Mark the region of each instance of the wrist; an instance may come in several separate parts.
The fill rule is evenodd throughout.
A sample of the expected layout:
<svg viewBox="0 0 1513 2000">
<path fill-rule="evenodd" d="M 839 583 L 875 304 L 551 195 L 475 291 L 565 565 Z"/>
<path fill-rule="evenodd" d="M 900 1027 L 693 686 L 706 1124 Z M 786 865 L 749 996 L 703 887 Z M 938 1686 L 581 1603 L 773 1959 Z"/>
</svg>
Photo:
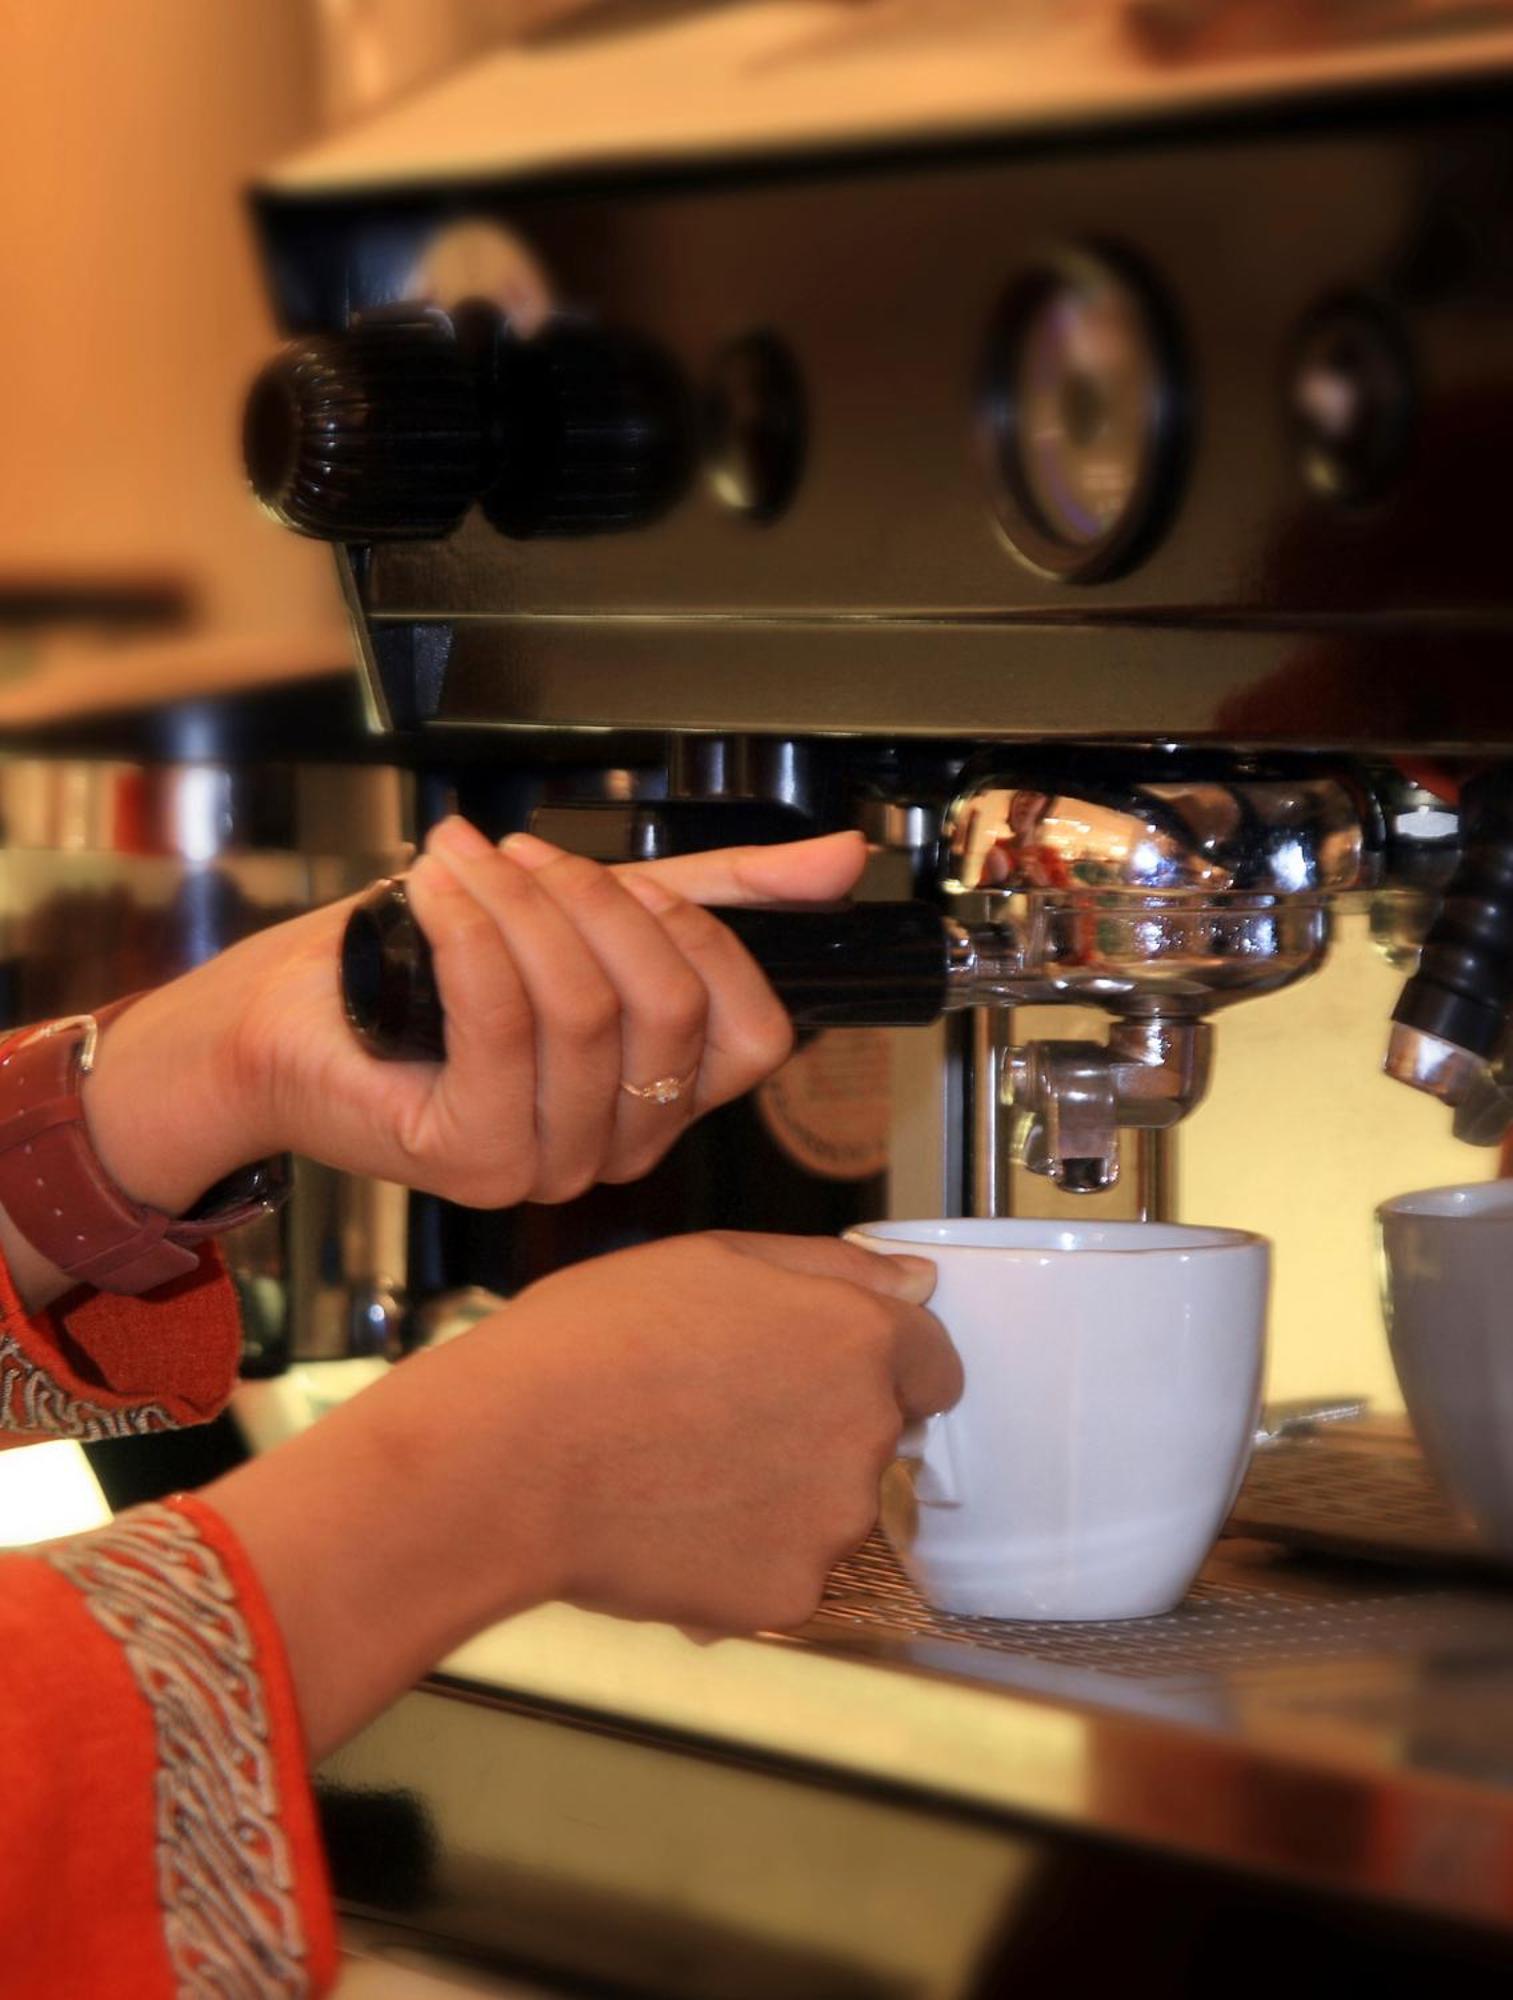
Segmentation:
<svg viewBox="0 0 1513 2000">
<path fill-rule="evenodd" d="M 90 1075 L 83 1080 L 80 1093 L 91 1142 L 105 1171 L 130 1200 L 178 1216 L 220 1179 L 268 1151 L 255 1093 L 238 1054 L 237 1019 L 225 996 L 206 989 L 200 974 L 191 974 L 145 995 L 103 1029 Z"/>
</svg>

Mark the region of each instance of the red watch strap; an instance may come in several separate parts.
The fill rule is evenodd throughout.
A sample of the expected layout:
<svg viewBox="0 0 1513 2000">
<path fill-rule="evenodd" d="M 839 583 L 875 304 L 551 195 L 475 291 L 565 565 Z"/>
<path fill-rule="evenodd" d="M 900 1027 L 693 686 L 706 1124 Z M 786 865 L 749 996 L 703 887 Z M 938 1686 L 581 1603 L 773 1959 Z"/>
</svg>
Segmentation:
<svg viewBox="0 0 1513 2000">
<path fill-rule="evenodd" d="M 193 1271 L 199 1260 L 194 1244 L 245 1217 L 241 1210 L 187 1223 L 132 1201 L 106 1173 L 90 1138 L 79 1093 L 81 1048 L 87 1037 L 133 1002 L 125 999 L 95 1015 L 20 1034 L 0 1055 L 0 1204 L 16 1228 L 44 1258 L 83 1284 L 126 1295 L 145 1293 Z M 251 1203 L 244 1214 L 255 1213 L 263 1204 Z"/>
</svg>

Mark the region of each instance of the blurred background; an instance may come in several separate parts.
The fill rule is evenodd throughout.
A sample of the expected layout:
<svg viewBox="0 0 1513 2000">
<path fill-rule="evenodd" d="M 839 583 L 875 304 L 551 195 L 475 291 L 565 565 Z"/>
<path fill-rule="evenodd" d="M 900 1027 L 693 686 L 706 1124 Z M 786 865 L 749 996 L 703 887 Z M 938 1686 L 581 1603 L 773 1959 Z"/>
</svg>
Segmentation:
<svg viewBox="0 0 1513 2000">
<path fill-rule="evenodd" d="M 240 399 L 269 342 L 269 321 L 241 203 L 257 169 L 384 104 L 489 42 L 576 11 L 544 0 L 272 0 L 208 7 L 191 0 L 88 0 L 63 9 L 11 4 L 0 13 L 0 237 L 11 307 L 0 330 L 0 430 L 7 472 L 0 503 L 0 726 L 52 718 L 137 697 L 309 675 L 346 664 L 346 637 L 326 551 L 275 531 L 248 505 L 237 445 Z"/>
</svg>

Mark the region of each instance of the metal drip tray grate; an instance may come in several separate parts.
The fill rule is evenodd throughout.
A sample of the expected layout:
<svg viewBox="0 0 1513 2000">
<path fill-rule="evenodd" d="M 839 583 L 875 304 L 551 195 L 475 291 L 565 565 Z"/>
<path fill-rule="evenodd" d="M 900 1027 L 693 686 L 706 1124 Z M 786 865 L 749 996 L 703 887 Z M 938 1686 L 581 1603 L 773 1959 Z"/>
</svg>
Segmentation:
<svg viewBox="0 0 1513 2000">
<path fill-rule="evenodd" d="M 1328 1428 L 1258 1450 L 1230 1523 L 1231 1532 L 1372 1560 L 1489 1566 L 1497 1560 L 1439 1492 L 1408 1429 L 1400 1423 L 1360 1423 Z"/>
<path fill-rule="evenodd" d="M 844 1631 L 892 1642 L 938 1641 L 1030 1661 L 1144 1681 L 1229 1675 L 1262 1666 L 1382 1656 L 1416 1656 L 1435 1641 L 1454 1648 L 1494 1644 L 1513 1652 L 1513 1598 L 1477 1598 L 1412 1579 L 1377 1579 L 1357 1595 L 1270 1587 L 1249 1573 L 1234 1580 L 1210 1575 L 1199 1581 L 1182 1606 L 1166 1616 L 1144 1620 L 1077 1624 L 994 1621 L 938 1612 L 923 1601 L 886 1543 L 876 1537 L 834 1571 L 823 1604 L 808 1630 L 817 1639 Z"/>
<path fill-rule="evenodd" d="M 1002 1622 L 938 1612 L 923 1601 L 880 1534 L 834 1570 L 811 1636 L 875 1641 L 883 1649 L 944 1645 L 1021 1662 L 1147 1682 L 1227 1676 L 1261 1667 L 1349 1660 L 1499 1653 L 1513 1660 L 1513 1592 L 1465 1588 L 1467 1565 L 1486 1571 L 1492 1560 L 1435 1489 L 1410 1434 L 1400 1427 L 1362 1424 L 1335 1426 L 1260 1450 L 1230 1524 L 1230 1534 L 1182 1606 L 1158 1619 L 1083 1624 Z M 1347 1573 L 1287 1561 L 1288 1547 L 1372 1561 Z M 1284 1545 L 1267 1551 L 1249 1546 L 1257 1541 Z M 1429 1575 L 1429 1565 L 1461 1575 Z"/>
</svg>

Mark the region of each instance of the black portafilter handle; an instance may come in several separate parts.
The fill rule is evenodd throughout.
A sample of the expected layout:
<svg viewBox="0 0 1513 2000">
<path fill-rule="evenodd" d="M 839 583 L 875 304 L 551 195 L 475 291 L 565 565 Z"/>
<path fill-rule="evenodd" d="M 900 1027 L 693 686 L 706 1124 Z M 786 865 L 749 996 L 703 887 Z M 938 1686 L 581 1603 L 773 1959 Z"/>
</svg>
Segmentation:
<svg viewBox="0 0 1513 2000">
<path fill-rule="evenodd" d="M 911 901 L 809 906 L 724 907 L 715 912 L 748 947 L 798 1027 L 923 1025 L 936 1020 L 943 1010 L 947 988 L 948 935 L 942 914 L 929 903 Z M 355 1033 L 369 1053 L 391 1060 L 443 1060 L 445 1052 L 443 1011 L 435 984 L 430 948 L 411 911 L 402 879 L 378 883 L 351 912 L 343 939 L 341 973 L 345 1011 Z"/>
<path fill-rule="evenodd" d="M 1461 795 L 1462 853 L 1422 947 L 1418 967 L 1404 987 L 1392 1020 L 1488 1059 L 1501 1045 L 1513 999 L 1513 766 L 1487 772 L 1466 785 Z"/>
</svg>

